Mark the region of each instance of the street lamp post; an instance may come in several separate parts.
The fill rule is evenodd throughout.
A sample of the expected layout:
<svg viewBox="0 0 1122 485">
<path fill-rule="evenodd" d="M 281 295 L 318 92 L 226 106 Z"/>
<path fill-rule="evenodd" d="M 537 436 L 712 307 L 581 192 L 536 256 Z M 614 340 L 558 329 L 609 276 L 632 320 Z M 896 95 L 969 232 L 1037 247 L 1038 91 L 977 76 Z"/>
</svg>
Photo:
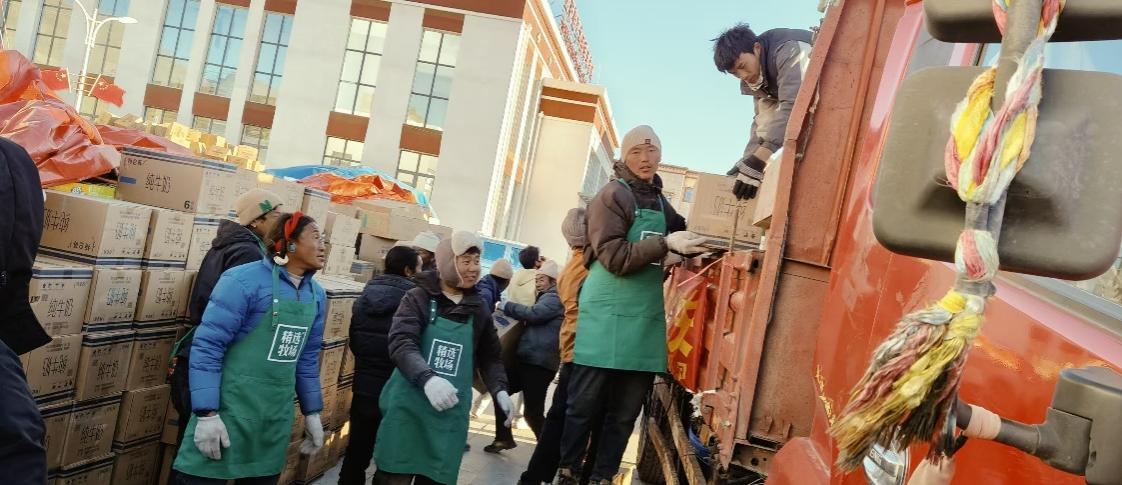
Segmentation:
<svg viewBox="0 0 1122 485">
<path fill-rule="evenodd" d="M 98 20 L 98 13 L 96 9 L 92 10 L 87 9 L 80 0 L 72 0 L 80 8 L 86 19 L 86 33 L 85 44 L 86 48 L 82 68 L 79 79 L 75 106 L 80 113 L 86 92 L 88 69 L 88 65 L 91 53 L 96 44 L 97 35 L 100 29 L 106 24 L 112 22 L 118 22 L 122 24 L 133 24 L 138 23 L 136 19 L 128 16 L 122 17 L 109 17 Z"/>
</svg>

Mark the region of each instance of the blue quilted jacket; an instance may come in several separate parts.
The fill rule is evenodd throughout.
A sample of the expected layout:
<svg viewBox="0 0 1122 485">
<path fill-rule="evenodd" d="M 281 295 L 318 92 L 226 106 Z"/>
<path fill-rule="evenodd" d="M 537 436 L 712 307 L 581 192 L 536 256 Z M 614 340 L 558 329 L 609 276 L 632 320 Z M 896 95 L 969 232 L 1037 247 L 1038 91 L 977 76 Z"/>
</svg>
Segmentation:
<svg viewBox="0 0 1122 485">
<path fill-rule="evenodd" d="M 222 274 L 211 295 L 200 325 L 196 329 L 190 354 L 189 376 L 192 407 L 194 411 L 220 409 L 220 389 L 223 360 L 228 348 L 241 340 L 253 330 L 264 315 L 271 310 L 272 299 L 271 260 L 261 261 L 231 268 Z M 323 407 L 319 376 L 319 357 L 325 322 L 326 297 L 324 289 L 308 274 L 301 283 L 300 288 L 296 288 L 286 274 L 284 268 L 279 268 L 279 298 L 311 301 L 314 295 L 317 305 L 317 314 L 306 344 L 297 362 L 295 390 L 304 415 L 320 412 Z"/>
</svg>

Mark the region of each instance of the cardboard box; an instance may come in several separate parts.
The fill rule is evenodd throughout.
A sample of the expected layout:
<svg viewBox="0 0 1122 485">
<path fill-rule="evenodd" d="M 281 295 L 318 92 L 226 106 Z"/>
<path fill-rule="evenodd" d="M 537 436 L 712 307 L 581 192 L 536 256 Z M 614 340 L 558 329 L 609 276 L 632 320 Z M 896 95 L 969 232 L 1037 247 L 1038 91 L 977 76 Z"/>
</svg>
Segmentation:
<svg viewBox="0 0 1122 485">
<path fill-rule="evenodd" d="M 349 443 L 350 435 L 350 421 L 343 423 L 342 427 L 337 431 L 335 445 L 335 454 L 339 460 L 344 456 Z M 350 404 L 348 400 L 348 410 L 350 406 Z"/>
<path fill-rule="evenodd" d="M 189 295 L 187 276 L 183 270 L 175 269 L 149 269 L 143 271 L 135 316 L 135 321 L 142 322 L 175 319 L 178 315 L 182 301 L 187 299 Z"/>
<path fill-rule="evenodd" d="M 39 410 L 44 422 L 47 469 L 54 470 L 60 467 L 62 463 L 62 454 L 73 410 L 73 401 L 67 400 L 41 406 Z"/>
<path fill-rule="evenodd" d="M 122 400 L 114 438 L 114 445 L 118 447 L 129 447 L 158 438 L 163 430 L 164 419 L 170 396 L 170 386 L 166 384 L 160 386 L 125 392 Z"/>
<path fill-rule="evenodd" d="M 162 485 L 176 485 L 171 482 L 171 477 L 172 467 L 178 451 L 178 447 L 174 445 L 162 444 L 161 447 L 161 457 L 159 467 L 160 472 L 157 484 Z"/>
<path fill-rule="evenodd" d="M 177 122 L 172 122 L 168 124 L 168 138 L 180 138 L 187 139 L 191 130 L 186 126 Z"/>
<path fill-rule="evenodd" d="M 329 469 L 332 462 L 332 450 L 334 446 L 335 438 L 333 435 L 325 434 L 325 446 L 312 455 L 300 455 L 300 462 L 297 469 L 296 475 L 297 483 L 311 483 L 323 476 L 327 469 Z"/>
<path fill-rule="evenodd" d="M 354 277 L 355 281 L 364 284 L 370 281 L 376 275 L 384 271 L 384 259 L 382 263 L 359 260 L 355 260 L 352 264 L 351 273 Z"/>
<path fill-rule="evenodd" d="M 165 416 L 161 433 L 160 442 L 169 445 L 175 445 L 177 440 L 179 427 L 179 416 L 174 406 L 174 402 L 169 398 L 168 405 L 165 411 Z"/>
<path fill-rule="evenodd" d="M 188 317 L 188 313 L 190 297 L 193 291 L 198 272 L 197 270 L 189 270 L 185 272 L 185 279 L 184 284 L 186 288 L 186 298 L 180 299 L 177 313 L 177 317 L 181 319 Z"/>
<path fill-rule="evenodd" d="M 150 440 L 131 447 L 115 450 L 116 455 L 111 484 L 116 485 L 152 485 L 159 475 L 159 461 L 161 454 L 159 441 Z"/>
<path fill-rule="evenodd" d="M 107 454 L 64 467 L 57 473 L 52 485 L 95 485 L 110 484 L 117 485 L 112 480 L 112 475 L 115 458 L 112 453 Z"/>
<path fill-rule="evenodd" d="M 80 333 L 88 301 L 93 273 L 93 268 L 87 265 L 50 258 L 41 257 L 36 259 L 32 271 L 32 277 L 29 287 L 29 302 L 36 317 L 48 335 L 54 336 Z"/>
<path fill-rule="evenodd" d="M 236 145 L 232 151 L 233 155 L 246 158 L 250 160 L 257 160 L 259 156 L 259 152 L 258 148 L 250 146 L 244 145 Z"/>
<path fill-rule="evenodd" d="M 152 211 L 142 263 L 143 267 L 185 268 L 194 224 L 192 216 L 186 213 L 164 209 L 152 209 Z"/>
<path fill-rule="evenodd" d="M 119 172 L 118 194 L 123 200 L 169 209 L 201 214 L 225 214 L 233 204 L 234 181 L 235 167 L 225 163 L 127 147 L 121 150 L 122 156 Z"/>
<path fill-rule="evenodd" d="M 320 357 L 320 374 L 321 388 L 326 388 L 338 384 L 344 350 L 346 346 L 346 339 L 332 339 L 323 341 Z"/>
<path fill-rule="evenodd" d="M 257 173 L 247 168 L 238 168 L 235 177 L 234 196 L 234 200 L 253 189 L 257 188 Z"/>
<path fill-rule="evenodd" d="M 186 139 L 192 142 L 200 142 L 201 138 L 203 134 L 201 131 L 190 128 L 189 127 L 187 133 L 185 136 Z"/>
<path fill-rule="evenodd" d="M 199 141 L 203 143 L 208 146 L 218 146 L 225 147 L 227 144 L 227 139 L 223 136 L 205 132 L 200 135 Z"/>
<path fill-rule="evenodd" d="M 332 212 L 357 219 L 361 219 L 361 213 L 362 211 L 354 206 L 349 204 L 336 203 L 332 202 L 328 212 Z M 359 226 L 361 229 L 361 220 L 359 222 Z"/>
<path fill-rule="evenodd" d="M 361 295 L 363 286 L 356 282 L 327 277 L 316 277 L 317 281 L 324 287 L 327 299 L 324 334 L 324 340 L 346 338 L 348 334 L 353 311 L 353 305 L 356 299 Z"/>
<path fill-rule="evenodd" d="M 194 225 L 191 241 L 185 268 L 189 270 L 197 271 L 200 267 L 203 259 L 210 248 L 217 234 L 220 222 L 225 219 L 224 217 L 212 216 L 195 216 L 193 221 Z"/>
<path fill-rule="evenodd" d="M 353 381 L 348 380 L 340 383 L 337 388 L 336 393 L 336 406 L 333 418 L 333 428 L 338 429 L 342 427 L 348 420 L 351 403 L 353 402 Z"/>
<path fill-rule="evenodd" d="M 325 191 L 309 187 L 305 187 L 302 199 L 301 210 L 304 214 L 314 219 L 322 229 L 327 222 L 329 209 L 331 204 L 331 194 Z"/>
<path fill-rule="evenodd" d="M 62 460 L 64 470 L 81 462 L 106 455 L 110 452 L 116 427 L 121 398 L 120 394 L 107 397 L 88 401 L 80 401 L 75 404 L 64 446 Z"/>
<path fill-rule="evenodd" d="M 304 417 L 298 404 L 294 404 L 294 415 L 293 426 L 290 435 L 290 443 L 299 443 L 304 437 L 305 432 L 304 427 Z"/>
<path fill-rule="evenodd" d="M 361 220 L 348 215 L 334 212 L 328 212 L 326 222 L 324 228 L 325 240 L 333 245 L 337 245 L 355 247 L 361 227 Z"/>
<path fill-rule="evenodd" d="M 74 394 L 81 352 L 82 334 L 54 336 L 51 342 L 24 355 L 21 358 L 31 392 L 36 401 L 42 403 L 71 398 Z"/>
<path fill-rule="evenodd" d="M 125 389 L 130 391 L 157 386 L 164 383 L 167 377 L 169 359 L 176 340 L 177 330 L 174 326 L 136 331 L 128 365 L 128 374 Z"/>
<path fill-rule="evenodd" d="M 118 201 L 54 191 L 45 191 L 44 226 L 39 254 L 98 266 L 119 267 L 139 267 L 143 256 L 151 212 L 150 208 Z"/>
<path fill-rule="evenodd" d="M 141 269 L 96 269 L 93 274 L 92 285 L 84 321 L 92 329 L 105 329 L 106 325 L 121 322 L 130 322 L 134 319 L 139 296 L 142 274 Z M 129 323 L 125 328 L 132 325 Z"/>
<path fill-rule="evenodd" d="M 732 194 L 733 178 L 708 174 L 699 174 L 695 191 L 694 202 L 687 220 L 689 230 L 698 234 L 710 237 L 709 247 L 728 248 L 733 234 L 734 224 L 736 228 L 735 249 L 745 245 L 757 245 L 763 233 L 762 229 L 753 225 L 756 199 L 748 201 L 737 201 Z"/>
<path fill-rule="evenodd" d="M 378 271 L 384 270 L 384 263 L 386 255 L 391 248 L 398 244 L 396 240 L 379 237 L 364 233 L 361 237 L 357 258 L 361 260 L 370 262 L 375 264 Z"/>
<path fill-rule="evenodd" d="M 106 332 L 88 333 L 83 336 L 75 394 L 78 402 L 108 396 L 119 396 L 124 389 L 127 382 L 129 362 L 134 341 L 134 332 L 130 330 Z"/>
<path fill-rule="evenodd" d="M 295 482 L 301 456 L 299 452 L 300 442 L 294 442 L 289 444 L 286 453 L 286 458 L 285 465 L 281 473 L 277 483 L 280 485 L 289 485 Z"/>
<path fill-rule="evenodd" d="M 210 159 L 212 160 L 225 162 L 229 152 L 225 146 L 213 145 L 207 145 L 205 150 L 203 153 L 204 158 Z M 236 168 L 233 164 L 230 165 Z"/>
<path fill-rule="evenodd" d="M 451 238 L 455 230 L 452 227 L 434 224 L 429 224 L 428 232 L 429 231 L 433 233 L 440 237 L 441 240 Z"/>
<path fill-rule="evenodd" d="M 427 217 L 426 209 L 417 204 L 394 200 L 382 199 L 366 199 L 353 201 L 351 205 L 357 209 L 370 213 L 382 213 L 396 215 L 407 218 L 424 219 Z"/>
<path fill-rule="evenodd" d="M 770 160 L 765 171 L 764 178 L 756 198 L 756 205 L 753 217 L 753 224 L 766 230 L 770 228 L 775 203 L 778 196 L 778 181 L 781 168 L 782 158 L 773 156 Z"/>
<path fill-rule="evenodd" d="M 322 273 L 326 275 L 344 275 L 350 278 L 350 271 L 355 258 L 355 248 L 349 246 L 341 245 L 327 244 L 325 248 L 327 253 L 324 267 Z"/>
<path fill-rule="evenodd" d="M 274 193 L 282 198 L 284 207 L 279 210 L 286 212 L 295 212 L 296 209 L 302 207 L 305 187 L 297 182 L 286 180 L 282 178 L 267 174 L 258 174 L 258 187 Z"/>
<path fill-rule="evenodd" d="M 326 430 L 330 431 L 334 429 L 335 418 L 335 414 L 337 407 L 337 384 L 331 384 L 322 389 L 324 407 L 320 414 L 322 423 Z"/>
<path fill-rule="evenodd" d="M 351 350 L 350 345 L 346 345 L 340 370 L 340 380 L 345 379 L 353 376 L 355 372 L 355 358 L 353 353 Z"/>
<path fill-rule="evenodd" d="M 418 234 L 429 230 L 430 226 L 426 220 L 392 214 L 367 212 L 361 232 L 367 234 L 399 241 L 411 240 Z"/>
</svg>

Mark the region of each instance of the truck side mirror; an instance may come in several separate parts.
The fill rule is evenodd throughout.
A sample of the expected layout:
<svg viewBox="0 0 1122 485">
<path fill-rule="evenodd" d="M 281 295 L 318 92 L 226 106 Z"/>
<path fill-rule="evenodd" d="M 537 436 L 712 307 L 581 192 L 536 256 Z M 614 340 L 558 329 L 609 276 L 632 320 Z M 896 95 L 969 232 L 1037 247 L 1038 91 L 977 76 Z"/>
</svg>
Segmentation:
<svg viewBox="0 0 1122 485">
<path fill-rule="evenodd" d="M 1067 369 L 1061 372 L 1049 414 L 1054 410 L 1076 416 L 1090 421 L 1089 444 L 1083 444 L 1088 448 L 1085 475 L 1088 484 L 1114 484 L 1122 480 L 1122 411 L 1122 376 L 1110 369 L 1102 367 L 1087 367 L 1075 369 Z M 1069 441 L 1089 438 L 1085 436 L 1059 435 L 1060 441 L 1069 446 L 1080 445 Z"/>
<path fill-rule="evenodd" d="M 1043 76 L 1043 97 L 1035 141 L 1030 158 L 1010 186 L 999 250 L 1001 269 L 1073 280 L 1089 279 L 1106 271 L 1116 259 L 1122 240 L 1122 97 L 1122 76 L 1098 72 L 1045 69 Z M 945 182 L 944 155 L 952 112 L 982 68 L 950 67 L 921 70 L 908 78 L 898 93 L 879 169 L 874 194 L 874 232 L 879 242 L 893 252 L 922 258 L 953 262 L 957 237 L 962 230 L 965 205 Z"/>
</svg>

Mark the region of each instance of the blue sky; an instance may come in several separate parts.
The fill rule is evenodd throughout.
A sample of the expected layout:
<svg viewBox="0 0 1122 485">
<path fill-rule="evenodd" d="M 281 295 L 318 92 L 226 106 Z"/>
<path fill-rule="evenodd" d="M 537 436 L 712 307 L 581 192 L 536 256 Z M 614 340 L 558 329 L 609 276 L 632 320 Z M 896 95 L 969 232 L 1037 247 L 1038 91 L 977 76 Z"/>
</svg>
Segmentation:
<svg viewBox="0 0 1122 485">
<path fill-rule="evenodd" d="M 596 68 L 593 82 L 607 87 L 616 126 L 621 135 L 635 125 L 650 124 L 659 135 L 663 146 L 663 162 L 711 173 L 725 173 L 739 158 L 746 142 L 752 115 L 751 98 L 740 94 L 736 78 L 716 71 L 712 59 L 712 39 L 725 29 L 739 22 L 747 22 L 758 33 L 777 27 L 802 28 L 817 26 L 821 15 L 817 10 L 818 0 L 704 0 L 692 1 L 648 0 L 576 0 Z"/>
</svg>

